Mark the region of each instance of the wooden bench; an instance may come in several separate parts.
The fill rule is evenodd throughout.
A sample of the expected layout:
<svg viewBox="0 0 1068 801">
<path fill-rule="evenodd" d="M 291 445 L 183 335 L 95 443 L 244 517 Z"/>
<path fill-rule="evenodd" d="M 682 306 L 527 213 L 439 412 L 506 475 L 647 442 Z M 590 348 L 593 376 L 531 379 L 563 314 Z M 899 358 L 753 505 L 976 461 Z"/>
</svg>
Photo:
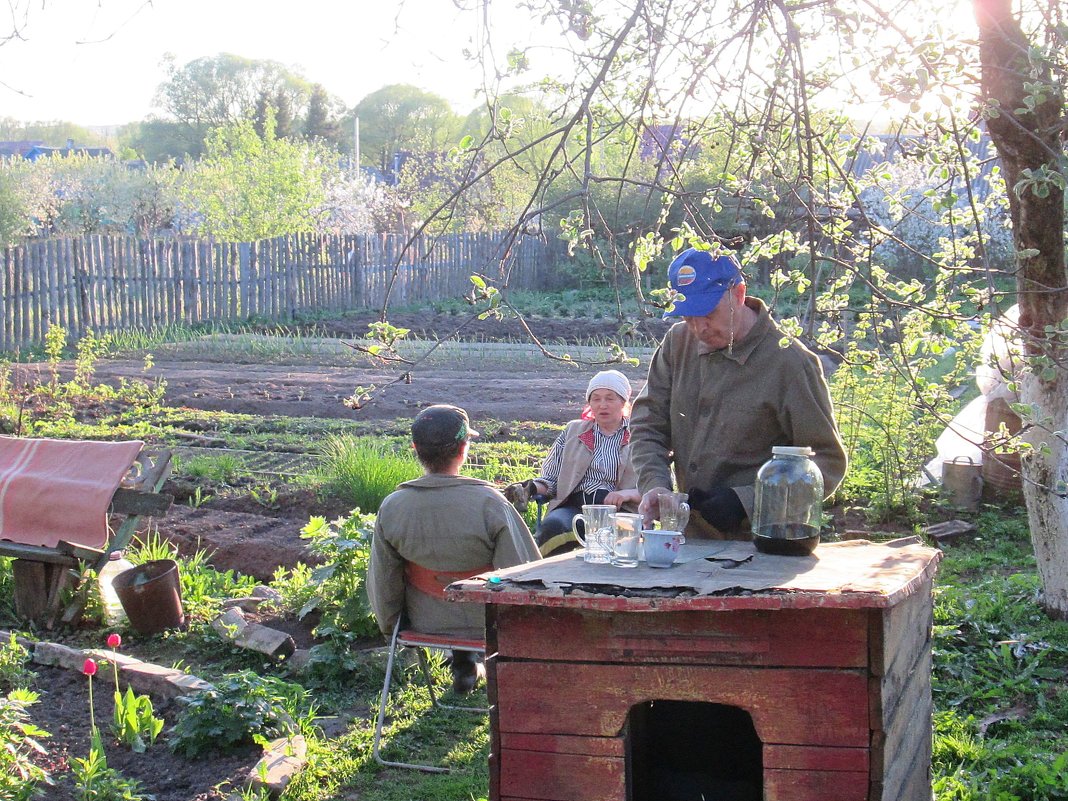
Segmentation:
<svg viewBox="0 0 1068 801">
<path fill-rule="evenodd" d="M 111 499 L 107 517 L 118 516 L 123 518 L 118 526 L 112 528 L 104 548 L 95 548 L 82 543 L 61 540 L 53 547 L 19 542 L 8 539 L 0 540 L 0 556 L 13 557 L 14 596 L 16 612 L 21 618 L 40 626 L 52 628 L 57 620 L 65 589 L 74 587 L 74 594 L 60 620 L 65 624 L 76 622 L 84 610 L 92 582 L 84 581 L 87 568 L 99 572 L 109 560 L 111 553 L 123 550 L 128 546 L 143 517 L 163 515 L 173 502 L 173 497 L 159 492 L 171 469 L 172 452 L 165 448 L 143 448 Z"/>
</svg>

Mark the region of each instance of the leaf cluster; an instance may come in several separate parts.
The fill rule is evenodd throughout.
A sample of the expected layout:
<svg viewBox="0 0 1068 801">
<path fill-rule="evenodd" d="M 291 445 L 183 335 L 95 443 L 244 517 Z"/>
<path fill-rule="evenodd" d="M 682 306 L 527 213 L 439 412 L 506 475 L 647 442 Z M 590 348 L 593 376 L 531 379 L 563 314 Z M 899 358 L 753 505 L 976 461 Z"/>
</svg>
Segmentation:
<svg viewBox="0 0 1068 801">
<path fill-rule="evenodd" d="M 243 745 L 298 733 L 296 718 L 306 717 L 306 691 L 298 685 L 273 677 L 260 676 L 250 670 L 226 675 L 214 682 L 212 689 L 184 699 L 182 711 L 172 733 L 171 746 L 177 753 L 193 758 L 216 750 L 226 752 Z"/>
<path fill-rule="evenodd" d="M 124 694 L 115 689 L 112 730 L 118 740 L 128 746 L 134 753 L 144 753 L 148 745 L 154 744 L 164 725 L 164 720 L 155 716 L 151 698 L 146 695 L 136 695 L 129 685 Z"/>
<path fill-rule="evenodd" d="M 41 794 L 41 783 L 52 784 L 51 778 L 35 759 L 46 752 L 37 740 L 51 736 L 30 722 L 29 707 L 38 701 L 37 693 L 24 689 L 14 689 L 0 699 L 0 797 L 14 801 L 27 801 Z"/>
<path fill-rule="evenodd" d="M 316 590 L 300 612 L 302 617 L 313 609 L 318 609 L 322 616 L 317 632 L 326 636 L 341 633 L 363 636 L 375 636 L 379 633 L 367 594 L 366 579 L 376 516 L 364 514 L 357 508 L 347 517 L 328 522 L 323 517 L 313 517 L 302 531 L 301 538 L 309 540 L 309 550 L 323 560 L 323 564 L 313 570 L 312 577 Z"/>
</svg>

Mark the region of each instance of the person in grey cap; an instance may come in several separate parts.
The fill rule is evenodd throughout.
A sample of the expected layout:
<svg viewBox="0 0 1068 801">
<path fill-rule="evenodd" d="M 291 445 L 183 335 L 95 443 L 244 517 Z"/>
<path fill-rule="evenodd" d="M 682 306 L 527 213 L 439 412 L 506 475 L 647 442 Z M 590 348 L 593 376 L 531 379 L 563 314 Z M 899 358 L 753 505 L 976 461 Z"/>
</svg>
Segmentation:
<svg viewBox="0 0 1068 801">
<path fill-rule="evenodd" d="M 547 512 L 534 535 L 543 556 L 578 546 L 571 524 L 585 504 L 609 504 L 635 512 L 640 496 L 630 458 L 629 404 L 632 388 L 626 376 L 616 369 L 598 372 L 590 381 L 586 390 L 586 405 L 581 419 L 570 422 L 555 441 L 543 464 L 539 478 L 509 485 L 505 490 L 506 497 L 522 509 L 531 497 L 540 496 L 549 499 Z"/>
<path fill-rule="evenodd" d="M 381 503 L 376 521 L 367 578 L 368 595 L 381 632 L 390 637 L 397 619 L 404 613 L 409 624 L 420 631 L 476 639 L 485 635 L 485 611 L 481 604 L 445 602 L 406 582 L 406 562 L 439 574 L 461 576 L 512 566 L 539 558 L 538 549 L 522 517 L 497 489 L 487 482 L 460 475 L 472 438 L 477 436 L 464 409 L 448 405 L 434 405 L 422 410 L 412 424 L 412 441 L 426 475 L 403 483 Z M 470 692 L 483 672 L 471 651 L 452 652 L 453 689 L 460 693 Z"/>
<path fill-rule="evenodd" d="M 699 537 L 748 538 L 748 522 L 753 509 L 756 472 L 772 455 L 772 446 L 810 446 L 823 477 L 826 496 L 835 492 L 846 472 L 846 456 L 835 422 L 828 387 L 818 358 L 776 325 L 762 300 L 746 296 L 745 281 L 735 257 L 691 248 L 680 253 L 669 266 L 669 285 L 680 294 L 664 317 L 682 319 L 668 331 L 651 360 L 647 384 L 635 400 L 632 419 L 632 457 L 642 495 L 640 511 L 649 522 L 659 515 L 658 496 L 672 487 L 672 470 L 679 491 L 688 493 L 692 513 L 686 534 Z"/>
</svg>

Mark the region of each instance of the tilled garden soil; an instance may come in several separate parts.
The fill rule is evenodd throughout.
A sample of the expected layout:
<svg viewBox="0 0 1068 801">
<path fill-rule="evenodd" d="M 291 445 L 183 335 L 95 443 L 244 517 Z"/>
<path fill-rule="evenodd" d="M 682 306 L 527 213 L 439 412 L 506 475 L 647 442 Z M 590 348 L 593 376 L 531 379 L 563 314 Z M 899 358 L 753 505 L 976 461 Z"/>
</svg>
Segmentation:
<svg viewBox="0 0 1068 801">
<path fill-rule="evenodd" d="M 165 380 L 165 403 L 170 406 L 262 416 L 312 417 L 351 420 L 365 430 L 401 433 L 419 410 L 437 402 L 463 406 L 488 437 L 510 438 L 509 423 L 524 421 L 562 424 L 580 415 L 587 380 L 602 366 L 567 364 L 528 354 L 521 358 L 493 356 L 493 346 L 477 345 L 472 356 L 412 369 L 410 382 L 402 379 L 407 367 L 372 365 L 241 363 L 194 360 L 159 354 L 149 371 L 140 359 L 99 361 L 93 381 Z M 213 553 L 212 562 L 218 569 L 233 569 L 268 581 L 277 566 L 291 567 L 298 559 L 308 560 L 299 532 L 312 514 L 332 518 L 349 510 L 324 507 L 311 496 L 283 497 L 273 510 L 249 500 L 236 505 L 232 500 L 214 499 L 193 508 L 179 490 L 178 500 L 166 516 L 155 521 L 161 534 L 175 542 L 184 554 L 201 548 Z M 605 341 L 619 329 L 617 322 L 602 320 L 535 320 L 530 322 L 535 334 L 547 343 Z M 440 314 L 394 316 L 393 324 L 409 328 L 421 338 L 448 337 L 463 319 Z M 519 342 L 523 333 L 516 322 L 473 321 L 458 339 L 486 341 Z M 374 315 L 317 321 L 313 333 L 350 339 L 363 334 Z M 379 387 L 358 410 L 345 403 L 356 387 Z M 631 379 L 635 393 L 643 386 L 647 364 L 637 367 L 621 366 Z M 659 321 L 650 321 L 650 336 L 665 328 Z M 202 444 L 191 434 L 189 445 Z"/>
<path fill-rule="evenodd" d="M 178 710 L 175 704 L 164 705 L 154 699 L 156 715 L 166 720 L 163 734 L 142 754 L 136 754 L 117 742 L 109 733 L 113 707 L 113 680 L 108 668 L 103 666 L 94 679 L 93 697 L 97 724 L 102 733 L 108 765 L 127 778 L 139 780 L 156 801 L 211 801 L 228 798 L 231 791 L 239 787 L 262 755 L 261 749 L 254 745 L 243 746 L 233 753 L 210 753 L 194 758 L 180 757 L 169 748 L 168 731 L 175 722 Z M 48 770 L 56 785 L 44 788 L 41 797 L 52 801 L 75 801 L 77 797 L 72 767 L 74 758 L 85 758 L 89 751 L 90 731 L 87 677 L 75 671 L 51 667 L 33 666 L 38 676 L 34 684 L 41 698 L 30 709 L 32 721 L 53 736 L 40 742 L 48 753 L 38 756 L 37 763 Z"/>
</svg>

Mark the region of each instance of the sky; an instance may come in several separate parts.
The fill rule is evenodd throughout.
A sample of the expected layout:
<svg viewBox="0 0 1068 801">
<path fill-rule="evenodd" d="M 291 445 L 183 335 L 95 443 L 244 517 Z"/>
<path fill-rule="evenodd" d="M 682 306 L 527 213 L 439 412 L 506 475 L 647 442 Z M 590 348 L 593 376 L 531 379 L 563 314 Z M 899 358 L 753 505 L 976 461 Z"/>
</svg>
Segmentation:
<svg viewBox="0 0 1068 801">
<path fill-rule="evenodd" d="M 179 66 L 199 57 L 228 53 L 252 59 L 270 59 L 292 67 L 310 81 L 319 83 L 350 107 L 375 90 L 391 83 L 410 83 L 446 98 L 457 112 L 465 113 L 477 105 L 476 91 L 482 80 L 481 67 L 462 56 L 478 35 L 479 16 L 458 10 L 451 0 L 118 0 L 12 0 L 18 25 L 0 23 L 0 42 L 12 28 L 21 28 L 21 37 L 0 44 L 0 116 L 25 121 L 65 120 L 84 126 L 113 126 L 145 118 L 154 111 L 152 100 L 157 86 L 167 78 L 160 61 L 165 53 L 173 53 Z M 520 25 L 510 4 L 498 3 L 493 6 L 493 28 L 520 43 L 531 27 Z"/>
</svg>

